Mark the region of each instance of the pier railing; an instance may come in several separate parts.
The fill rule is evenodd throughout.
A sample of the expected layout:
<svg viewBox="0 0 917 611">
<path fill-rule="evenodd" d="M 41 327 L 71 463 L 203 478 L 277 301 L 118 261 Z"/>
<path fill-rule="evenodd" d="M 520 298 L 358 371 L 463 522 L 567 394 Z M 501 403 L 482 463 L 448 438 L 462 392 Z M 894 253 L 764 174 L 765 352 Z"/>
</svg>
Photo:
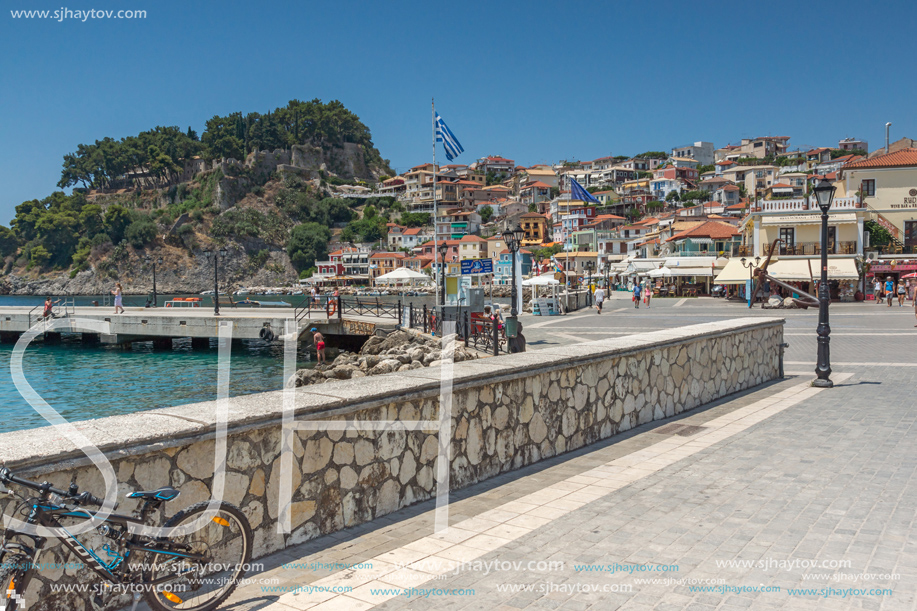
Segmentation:
<svg viewBox="0 0 917 611">
<path fill-rule="evenodd" d="M 330 319 L 335 316 L 341 320 L 346 314 L 400 320 L 402 311 L 402 303 L 400 299 L 395 303 L 383 303 L 377 298 L 373 300 L 366 300 L 358 297 L 346 298 L 339 296 L 322 296 L 314 300 L 310 297 L 305 298 L 295 307 L 294 316 L 298 322 L 315 314 L 323 313 Z"/>
</svg>

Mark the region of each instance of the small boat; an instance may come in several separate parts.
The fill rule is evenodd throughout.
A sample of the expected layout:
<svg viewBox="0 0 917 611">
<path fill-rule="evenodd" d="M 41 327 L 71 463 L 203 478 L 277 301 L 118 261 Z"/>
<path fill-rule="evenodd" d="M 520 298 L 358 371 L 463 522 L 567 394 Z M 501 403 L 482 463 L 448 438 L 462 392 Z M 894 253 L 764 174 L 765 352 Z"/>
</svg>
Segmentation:
<svg viewBox="0 0 917 611">
<path fill-rule="evenodd" d="M 249 292 L 247 288 L 241 288 L 234 292 L 234 295 L 239 295 L 241 296 L 248 295 L 248 291 Z"/>
<path fill-rule="evenodd" d="M 206 290 L 208 291 L 203 291 L 199 294 L 202 295 L 213 295 L 215 291 L 211 290 Z"/>
</svg>

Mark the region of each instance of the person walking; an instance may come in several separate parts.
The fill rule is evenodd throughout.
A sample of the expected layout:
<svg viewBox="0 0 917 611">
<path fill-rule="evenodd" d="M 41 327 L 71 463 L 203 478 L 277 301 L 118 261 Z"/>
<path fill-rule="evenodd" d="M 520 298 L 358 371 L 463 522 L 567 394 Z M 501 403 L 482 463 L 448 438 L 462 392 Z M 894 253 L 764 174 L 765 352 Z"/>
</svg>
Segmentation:
<svg viewBox="0 0 917 611">
<path fill-rule="evenodd" d="M 897 288 L 897 295 L 899 307 L 903 307 L 905 300 L 907 291 L 906 290 L 905 285 L 903 280 L 899 280 Z"/>
<path fill-rule="evenodd" d="M 875 299 L 877 304 L 881 304 L 883 298 L 882 291 L 883 285 L 880 278 L 877 276 L 875 280 L 874 289 L 874 293 Z"/>
<path fill-rule="evenodd" d="M 652 297 L 653 289 L 651 284 L 644 288 L 644 296 L 645 304 L 649 309 L 650 303 Z"/>
<path fill-rule="evenodd" d="M 318 364 L 326 363 L 325 350 L 325 344 L 323 336 L 315 326 L 309 331 L 313 333 L 313 342 L 316 347 L 317 359 Z"/>
<path fill-rule="evenodd" d="M 61 301 L 60 300 L 52 301 L 51 297 L 47 297 L 44 303 L 44 307 L 42 317 L 46 319 L 50 318 L 54 318 L 58 317 L 53 313 L 53 306 Z"/>
<path fill-rule="evenodd" d="M 888 307 L 892 307 L 892 302 L 895 292 L 895 282 L 893 276 L 888 276 L 885 283 L 885 295 Z"/>
<path fill-rule="evenodd" d="M 602 308 L 603 302 L 605 298 L 605 290 L 600 287 L 595 289 L 594 297 L 595 301 L 595 306 L 598 314 L 602 314 Z"/>
<path fill-rule="evenodd" d="M 633 299 L 636 309 L 639 309 L 639 307 L 641 296 L 641 286 L 639 282 L 635 282 L 633 290 Z"/>
<path fill-rule="evenodd" d="M 116 283 L 115 290 L 110 292 L 115 296 L 114 304 L 115 306 L 115 313 L 119 314 L 124 312 L 123 303 L 123 289 L 121 283 Z"/>
</svg>

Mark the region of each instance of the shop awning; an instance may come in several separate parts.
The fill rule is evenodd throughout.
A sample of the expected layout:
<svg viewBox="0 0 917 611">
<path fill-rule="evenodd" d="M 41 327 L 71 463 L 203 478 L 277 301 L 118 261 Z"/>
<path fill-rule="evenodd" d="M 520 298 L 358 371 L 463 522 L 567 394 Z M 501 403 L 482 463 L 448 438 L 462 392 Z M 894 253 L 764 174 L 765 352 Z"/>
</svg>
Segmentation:
<svg viewBox="0 0 917 611">
<path fill-rule="evenodd" d="M 704 277 L 714 277 L 714 269 L 711 267 L 677 267 L 671 269 L 670 276 L 678 276 L 685 277 L 689 276 Z"/>
<path fill-rule="evenodd" d="M 714 283 L 719 284 L 743 284 L 750 279 L 750 274 L 748 269 L 744 267 L 739 259 L 731 258 L 721 272 L 714 278 Z"/>
<path fill-rule="evenodd" d="M 821 224 L 821 214 L 794 214 L 792 215 L 764 216 L 762 222 L 765 225 L 783 225 L 788 226 L 806 224 Z M 829 214 L 828 220 L 830 224 L 845 224 L 857 222 L 856 213 L 840 213 L 838 214 Z"/>
<path fill-rule="evenodd" d="M 782 281 L 795 281 L 810 282 L 813 277 L 817 280 L 820 275 L 820 259 L 784 259 L 771 262 L 768 268 L 768 274 Z M 828 260 L 828 277 L 832 280 L 857 280 L 859 276 L 854 259 L 849 258 Z M 731 259 L 723 270 L 713 281 L 718 284 L 744 284 L 750 277 L 749 270 L 743 267 L 740 260 Z"/>
</svg>

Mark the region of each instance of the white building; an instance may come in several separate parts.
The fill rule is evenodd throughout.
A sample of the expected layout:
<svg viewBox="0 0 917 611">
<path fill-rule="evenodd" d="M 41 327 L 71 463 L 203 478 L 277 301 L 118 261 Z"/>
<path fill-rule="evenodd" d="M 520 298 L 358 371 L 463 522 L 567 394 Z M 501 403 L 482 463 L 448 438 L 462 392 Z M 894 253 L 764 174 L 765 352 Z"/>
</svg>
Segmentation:
<svg viewBox="0 0 917 611">
<path fill-rule="evenodd" d="M 672 157 L 690 158 L 695 159 L 701 165 L 712 165 L 714 162 L 714 145 L 710 142 L 699 141 L 689 145 L 680 146 L 672 148 Z"/>
</svg>

